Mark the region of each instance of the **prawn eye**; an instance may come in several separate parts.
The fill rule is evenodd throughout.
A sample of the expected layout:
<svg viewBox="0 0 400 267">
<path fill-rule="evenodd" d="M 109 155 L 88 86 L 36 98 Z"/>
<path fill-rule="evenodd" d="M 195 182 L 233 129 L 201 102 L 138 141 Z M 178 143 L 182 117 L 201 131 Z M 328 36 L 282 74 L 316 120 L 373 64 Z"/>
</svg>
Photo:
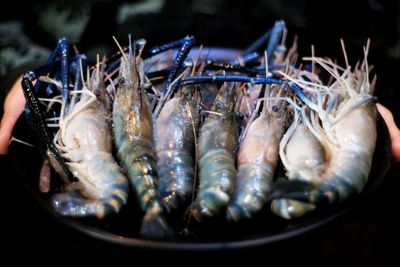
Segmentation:
<svg viewBox="0 0 400 267">
<path fill-rule="evenodd" d="M 238 111 L 238 112 L 235 113 L 236 116 L 239 121 L 243 120 L 244 118 L 244 114 L 243 113 Z"/>
<path fill-rule="evenodd" d="M 118 81 L 118 82 L 122 84 L 125 83 L 125 79 L 126 78 L 120 77 Z"/>
<path fill-rule="evenodd" d="M 190 91 L 188 90 L 183 90 L 183 96 L 188 97 L 190 97 Z"/>
<path fill-rule="evenodd" d="M 272 111 L 276 113 L 279 112 L 279 107 L 277 105 L 273 105 L 272 107 Z"/>
<path fill-rule="evenodd" d="M 216 109 L 220 110 L 224 108 L 224 104 L 220 102 L 216 102 L 215 105 Z"/>
</svg>

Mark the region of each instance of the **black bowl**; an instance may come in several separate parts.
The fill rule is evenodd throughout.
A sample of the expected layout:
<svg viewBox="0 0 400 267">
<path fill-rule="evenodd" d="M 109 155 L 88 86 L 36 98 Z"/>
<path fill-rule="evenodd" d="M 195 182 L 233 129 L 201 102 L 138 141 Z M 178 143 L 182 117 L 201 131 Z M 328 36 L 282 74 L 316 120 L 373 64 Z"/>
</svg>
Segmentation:
<svg viewBox="0 0 400 267">
<path fill-rule="evenodd" d="M 377 122 L 377 129 L 378 135 L 377 142 L 373 157 L 373 162 L 368 181 L 362 193 L 341 204 L 315 211 L 301 218 L 293 220 L 285 220 L 272 215 L 267 208 L 251 220 L 239 223 L 228 223 L 216 220 L 205 224 L 189 227 L 189 231 L 184 230 L 184 225 L 177 226 L 179 234 L 175 241 L 158 241 L 143 239 L 138 233 L 141 220 L 143 215 L 133 197 L 129 198 L 128 204 L 116 215 L 112 215 L 102 221 L 92 218 L 78 219 L 61 216 L 55 212 L 50 203 L 50 194 L 44 194 L 39 191 L 38 186 L 39 171 L 41 166 L 41 157 L 37 149 L 17 142 L 12 142 L 10 146 L 10 157 L 22 182 L 42 207 L 60 222 L 88 235 L 102 240 L 127 246 L 138 247 L 164 249 L 191 250 L 237 248 L 268 244 L 303 234 L 333 221 L 346 213 L 361 203 L 374 192 L 382 182 L 390 165 L 391 139 L 386 124 L 379 114 Z M 21 116 L 18 121 L 14 130 L 13 136 L 28 143 L 34 144 L 33 135 L 25 116 Z"/>
</svg>

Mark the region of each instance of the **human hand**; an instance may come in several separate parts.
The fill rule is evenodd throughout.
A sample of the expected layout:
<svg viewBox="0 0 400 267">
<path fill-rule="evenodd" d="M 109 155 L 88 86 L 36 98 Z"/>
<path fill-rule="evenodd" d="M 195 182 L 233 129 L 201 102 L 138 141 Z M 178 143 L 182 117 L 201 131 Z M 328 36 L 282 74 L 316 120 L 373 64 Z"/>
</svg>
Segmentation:
<svg viewBox="0 0 400 267">
<path fill-rule="evenodd" d="M 24 109 L 25 104 L 25 100 L 21 85 L 22 76 L 16 81 L 7 95 L 4 102 L 4 113 L 0 123 L 0 155 L 4 155 L 8 153 L 8 147 L 11 137 L 12 132 L 15 124 Z"/>
</svg>

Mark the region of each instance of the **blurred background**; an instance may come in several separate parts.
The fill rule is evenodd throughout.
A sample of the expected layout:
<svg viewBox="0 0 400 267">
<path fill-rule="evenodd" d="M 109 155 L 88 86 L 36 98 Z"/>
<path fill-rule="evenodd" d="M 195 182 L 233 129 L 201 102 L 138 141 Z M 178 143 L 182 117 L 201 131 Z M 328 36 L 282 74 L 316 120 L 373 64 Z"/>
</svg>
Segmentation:
<svg viewBox="0 0 400 267">
<path fill-rule="evenodd" d="M 315 46 L 317 55 L 337 58 L 340 63 L 343 59 L 339 39 L 344 38 L 349 56 L 350 63 L 354 65 L 356 61 L 362 57 L 362 46 L 366 44 L 367 37 L 371 39 L 370 63 L 376 66 L 378 75 L 378 88 L 387 87 L 385 80 L 399 71 L 400 47 L 400 2 L 395 0 L 355 0 L 351 1 L 341 0 L 329 1 L 307 0 L 257 0 L 253 1 L 203 0 L 88 0 L 84 1 L 78 0 L 15 0 L 9 1 L 7 10 L 0 15 L 0 79 L 5 77 L 12 70 L 31 62 L 43 62 L 60 37 L 65 36 L 93 62 L 97 53 L 108 55 L 117 50 L 112 35 L 123 42 L 130 32 L 134 38 L 145 38 L 151 46 L 168 42 L 190 34 L 196 37 L 198 45 L 244 48 L 270 28 L 278 18 L 285 20 L 288 28 L 288 45 L 293 40 L 294 34 L 299 36 L 299 55 L 309 56 L 311 44 Z M 382 92 L 378 89 L 376 93 L 390 109 L 396 108 L 397 95 L 390 95 L 389 90 Z M 396 120 L 400 119 L 396 113 Z"/>
<path fill-rule="evenodd" d="M 7 93 L 11 73 L 20 73 L 23 67 L 33 63 L 44 62 L 60 37 L 65 36 L 93 62 L 97 53 L 109 55 L 117 50 L 111 36 L 116 36 L 118 40 L 125 40 L 130 32 L 134 38 L 145 38 L 153 46 L 175 40 L 188 34 L 196 36 L 197 45 L 244 48 L 270 28 L 278 18 L 285 20 L 288 30 L 288 45 L 296 34 L 299 38 L 299 56 L 309 56 L 312 43 L 315 47 L 317 56 L 327 56 L 338 59 L 339 64 L 344 62 L 339 39 L 344 38 L 351 66 L 363 56 L 362 46 L 366 44 L 367 38 L 371 39 L 369 63 L 375 66 L 378 80 L 375 94 L 381 102 L 393 111 L 396 123 L 400 123 L 400 89 L 397 84 L 400 71 L 400 0 L 337 0 L 329 1 L 307 0 L 258 0 L 250 1 L 216 0 L 144 0 L 140 1 L 100 0 L 41 0 L 37 1 L 23 0 L 11 0 L 0 14 L 0 66 L 1 94 Z M 400 184 L 398 180 L 399 166 L 393 166 L 376 195 L 368 200 L 363 206 L 331 227 L 326 227 L 315 232 L 311 235 L 302 236 L 291 241 L 244 251 L 238 254 L 234 252 L 207 255 L 221 259 L 244 259 L 248 256 L 274 260 L 312 262 L 316 256 L 329 259 L 323 263 L 343 262 L 357 266 L 375 266 L 396 260 L 394 248 L 388 244 L 399 240 L 399 225 L 391 218 L 400 203 L 398 189 Z M 10 241 L 10 249 L 26 250 L 34 248 L 38 238 L 42 238 L 44 243 L 38 258 L 53 250 L 58 250 L 84 254 L 82 250 L 89 247 L 99 252 L 106 252 L 113 257 L 130 254 L 131 250 L 119 247 L 113 250 L 105 243 L 95 241 L 46 219 L 44 212 L 34 208 L 33 200 L 24 194 L 19 184 L 10 178 L 2 189 L 9 192 L 15 190 L 19 201 L 7 208 L 8 227 L 15 232 Z M 160 260 L 175 257 L 182 260 L 182 254 L 165 252 L 159 252 Z M 135 255 L 144 260 L 150 253 L 138 250 Z M 199 255 L 189 253 L 190 257 Z"/>
</svg>

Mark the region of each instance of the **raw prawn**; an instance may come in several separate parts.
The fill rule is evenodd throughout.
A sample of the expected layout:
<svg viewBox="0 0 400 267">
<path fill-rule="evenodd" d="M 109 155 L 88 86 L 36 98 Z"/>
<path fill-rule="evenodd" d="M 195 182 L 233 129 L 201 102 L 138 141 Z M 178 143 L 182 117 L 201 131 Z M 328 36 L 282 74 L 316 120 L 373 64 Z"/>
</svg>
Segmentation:
<svg viewBox="0 0 400 267">
<path fill-rule="evenodd" d="M 196 100 L 198 94 L 196 91 L 197 85 L 190 85 L 188 86 L 182 86 L 178 93 L 171 99 L 167 101 L 156 120 L 155 129 L 155 149 L 157 157 L 159 180 L 159 189 L 165 205 L 167 209 L 171 211 L 176 210 L 186 204 L 191 200 L 194 186 L 195 166 L 195 138 L 196 130 L 199 126 L 200 116 L 198 104 Z"/>
<path fill-rule="evenodd" d="M 303 121 L 301 121 L 296 117 L 291 126 L 285 135 L 280 145 L 280 150 L 281 158 L 286 170 L 286 175 L 289 180 L 295 180 L 304 181 L 312 183 L 316 183 L 320 182 L 322 176 L 326 169 L 326 158 L 324 149 L 320 142 L 313 134 Z M 284 218 L 289 219 L 299 217 L 316 208 L 315 204 L 306 203 L 291 199 L 279 198 L 271 202 L 271 210 L 276 214 Z M 305 115 L 304 111 L 307 106 L 303 106 L 303 110 L 302 114 Z M 302 117 L 304 121 L 308 118 Z"/>
<path fill-rule="evenodd" d="M 211 217 L 220 213 L 223 209 L 227 207 L 234 189 L 236 174 L 235 162 L 238 138 L 238 127 L 234 112 L 233 112 L 235 100 L 235 83 L 225 83 L 220 90 L 208 115 L 200 131 L 199 142 L 199 183 L 200 181 L 199 190 L 196 199 L 192 207 L 192 214 L 197 221 L 202 221 L 207 217 Z"/>
<path fill-rule="evenodd" d="M 67 187 L 67 192 L 55 194 L 52 198 L 52 203 L 56 211 L 64 215 L 80 217 L 85 216 L 94 216 L 102 218 L 111 213 L 118 213 L 127 200 L 129 188 L 127 179 L 114 159 L 112 153 L 112 138 L 108 113 L 105 104 L 105 92 L 103 76 L 104 64 L 93 71 L 91 80 L 88 85 L 83 87 L 82 91 L 74 92 L 80 95 L 80 100 L 75 104 L 71 101 L 68 109 L 68 115 L 60 121 L 60 128 L 55 137 L 56 145 L 73 174 L 79 181 L 73 183 Z"/>
<path fill-rule="evenodd" d="M 372 89 L 368 77 L 368 66 L 365 59 L 361 67 L 351 72 L 349 66 L 340 76 L 338 71 L 343 69 L 323 59 L 313 57 L 312 60 L 319 64 L 334 77 L 337 81 L 329 87 L 335 94 L 337 104 L 333 107 L 322 109 L 309 100 L 296 84 L 291 83 L 297 94 L 309 107 L 314 109 L 322 119 L 322 127 L 326 135 L 330 158 L 325 171 L 319 181 L 302 181 L 297 179 L 289 181 L 287 185 L 277 187 L 274 193 L 274 199 L 286 198 L 318 206 L 328 204 L 339 203 L 345 201 L 355 194 L 360 194 L 368 180 L 370 170 L 377 137 L 376 122 L 377 111 L 373 102 Z M 324 114 L 329 110 L 328 117 Z M 365 57 L 367 53 L 365 49 Z"/>
<path fill-rule="evenodd" d="M 164 216 L 162 201 L 158 189 L 157 164 L 155 155 L 153 151 L 153 141 L 152 118 L 147 97 L 142 84 L 144 73 L 142 60 L 133 55 L 131 45 L 128 56 L 122 52 L 123 56 L 121 59 L 120 74 L 113 109 L 114 140 L 117 150 L 117 156 L 127 173 L 142 209 L 145 213 L 142 223 L 141 234 L 150 238 L 168 238 L 172 236 L 172 231 L 167 222 Z"/>
<path fill-rule="evenodd" d="M 287 111 L 285 103 L 287 101 L 280 99 L 269 99 L 265 99 L 263 108 L 259 117 L 252 121 L 240 146 L 237 160 L 238 170 L 236 188 L 230 204 L 228 208 L 228 219 L 237 221 L 243 218 L 250 218 L 263 207 L 266 201 L 272 184 L 276 166 L 279 160 L 279 144 L 283 134 Z M 279 87 L 272 85 L 270 96 L 275 96 L 279 89 L 273 87 Z"/>
</svg>

